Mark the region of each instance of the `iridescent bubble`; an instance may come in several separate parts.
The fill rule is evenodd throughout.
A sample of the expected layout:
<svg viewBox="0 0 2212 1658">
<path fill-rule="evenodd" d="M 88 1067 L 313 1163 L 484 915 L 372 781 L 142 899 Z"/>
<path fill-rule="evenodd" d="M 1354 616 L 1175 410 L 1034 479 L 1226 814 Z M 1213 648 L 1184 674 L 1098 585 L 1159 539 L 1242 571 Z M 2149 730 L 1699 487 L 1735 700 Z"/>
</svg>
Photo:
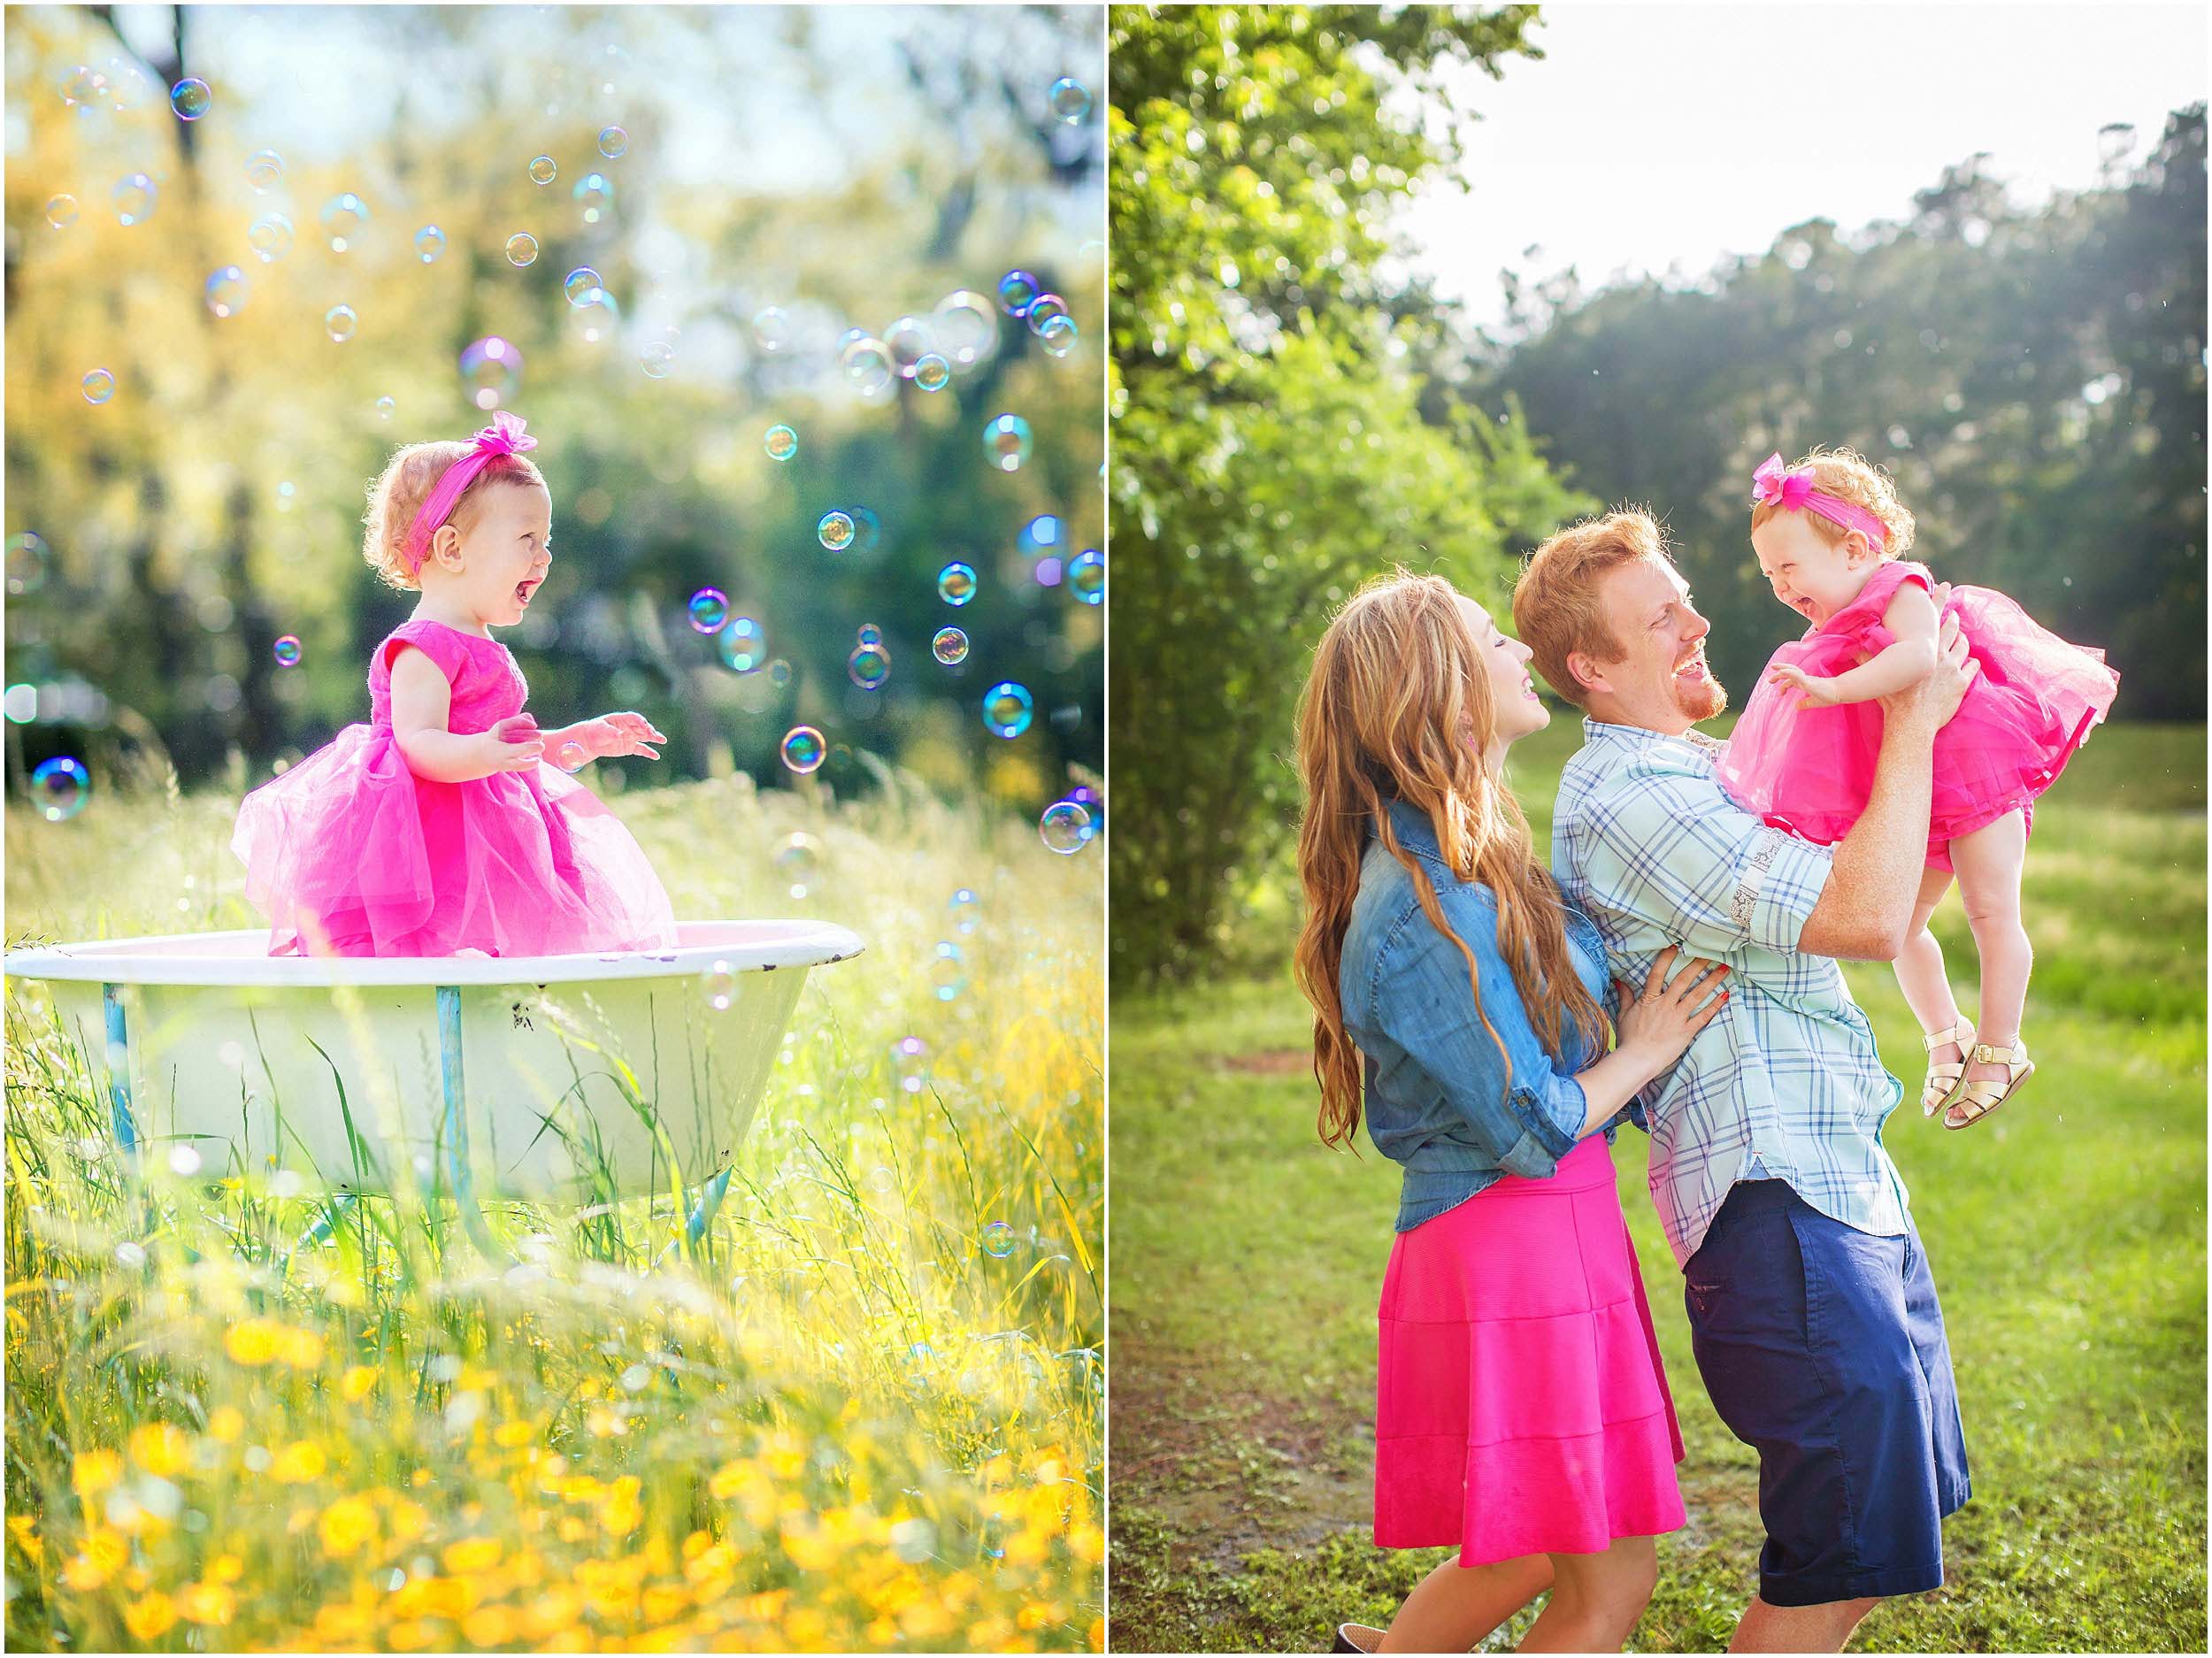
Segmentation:
<svg viewBox="0 0 2212 1658">
<path fill-rule="evenodd" d="M 357 315 L 350 306 L 342 303 L 330 309 L 325 315 L 326 328 L 332 341 L 342 343 L 353 338 L 357 327 Z"/>
<path fill-rule="evenodd" d="M 1066 584 L 1071 594 L 1086 604 L 1097 605 L 1102 603 L 1105 578 L 1105 561 L 1102 551 L 1090 548 L 1080 553 L 1069 562 L 1065 574 Z"/>
<path fill-rule="evenodd" d="M 88 66 L 80 65 L 69 72 L 61 81 L 59 90 L 65 103 L 79 109 L 81 113 L 90 113 L 92 106 L 107 90 L 105 78 Z"/>
<path fill-rule="evenodd" d="M 769 428 L 764 438 L 764 450 L 770 457 L 780 462 L 787 462 L 795 457 L 798 449 L 798 438 L 794 429 L 787 425 L 779 424 Z"/>
<path fill-rule="evenodd" d="M 1013 1227 L 1008 1223 L 1001 1220 L 988 1223 L 980 1230 L 979 1240 L 983 1252 L 994 1258 L 1003 1259 L 1011 1255 L 1016 1246 L 1016 1237 Z"/>
<path fill-rule="evenodd" d="M 757 312 L 752 321 L 751 331 L 755 344 L 764 352 L 773 354 L 789 349 L 795 342 L 795 331 L 788 314 L 780 307 L 770 305 Z"/>
<path fill-rule="evenodd" d="M 116 380 L 111 372 L 103 368 L 96 368 L 83 376 L 80 386 L 85 400 L 96 405 L 107 403 L 116 393 Z"/>
<path fill-rule="evenodd" d="M 1053 320 L 1068 317 L 1068 309 L 1064 299 L 1056 294 L 1047 293 L 1039 296 L 1033 300 L 1024 316 L 1032 333 L 1041 334 Z"/>
<path fill-rule="evenodd" d="M 1018 318 L 1025 317 L 1030 308 L 1041 291 L 1041 285 L 1032 273 L 1018 269 L 1007 272 L 997 286 L 1000 305 L 1006 314 Z"/>
<path fill-rule="evenodd" d="M 278 638 L 273 644 L 273 656 L 280 668 L 296 667 L 302 659 L 303 652 L 300 641 L 296 636 L 287 634 Z"/>
<path fill-rule="evenodd" d="M 280 187 L 284 179 L 284 165 L 280 155 L 273 150 L 265 149 L 255 151 L 245 163 L 245 177 L 257 194 L 265 194 Z"/>
<path fill-rule="evenodd" d="M 675 354 L 674 344 L 665 341 L 650 342 L 641 352 L 640 364 L 641 371 L 649 378 L 663 379 L 671 372 Z"/>
<path fill-rule="evenodd" d="M 717 960 L 702 976 L 703 996 L 709 1007 L 718 1012 L 729 1010 L 736 997 L 736 979 L 728 961 Z"/>
<path fill-rule="evenodd" d="M 852 543 L 855 528 L 853 518 L 844 511 L 833 510 L 822 516 L 818 524 L 818 536 L 820 545 L 828 551 L 841 551 Z"/>
<path fill-rule="evenodd" d="M 320 210 L 319 219 L 334 251 L 344 252 L 365 225 L 370 216 L 366 204 L 357 194 L 349 191 L 330 198 Z"/>
<path fill-rule="evenodd" d="M 527 233 L 518 233 L 509 238 L 505 245 L 505 254 L 510 263 L 518 267 L 526 267 L 535 262 L 538 256 L 538 244 L 534 236 Z"/>
<path fill-rule="evenodd" d="M 1062 800 L 1048 807 L 1040 819 L 1041 836 L 1047 848 L 1061 855 L 1071 855 L 1088 843 L 1093 834 L 1091 816 L 1083 806 L 1071 800 Z"/>
<path fill-rule="evenodd" d="M 918 317 L 906 315 L 899 318 L 885 329 L 881 342 L 888 352 L 895 370 L 902 378 L 913 379 L 919 361 L 933 350 L 933 337 L 929 324 Z"/>
<path fill-rule="evenodd" d="M 477 410 L 488 411 L 495 410 L 518 390 L 524 369 L 523 355 L 511 342 L 495 335 L 472 342 L 459 357 L 459 370 L 465 390 Z"/>
<path fill-rule="evenodd" d="M 979 294 L 962 288 L 942 299 L 933 313 L 938 347 L 957 368 L 970 367 L 995 350 L 998 334 L 998 317 L 989 299 Z"/>
<path fill-rule="evenodd" d="M 873 550 L 879 544 L 881 537 L 881 524 L 879 515 L 872 509 L 861 505 L 851 510 L 851 514 L 855 520 L 857 543 L 863 551 Z"/>
<path fill-rule="evenodd" d="M 964 563 L 955 562 L 944 565 L 938 573 L 937 585 L 941 598 L 949 604 L 956 607 L 964 606 L 972 601 L 977 590 L 978 580 L 975 569 Z"/>
<path fill-rule="evenodd" d="M 1056 357 L 1065 357 L 1074 349 L 1080 331 L 1071 317 L 1060 315 L 1051 318 L 1038 332 L 1041 344 L 1048 354 Z"/>
<path fill-rule="evenodd" d="M 999 470 L 1009 472 L 1017 471 L 1030 456 L 1033 444 L 1032 427 L 1023 417 L 1010 413 L 1002 413 L 986 424 L 983 434 L 983 443 L 987 455 Z"/>
<path fill-rule="evenodd" d="M 1061 560 L 1054 557 L 1045 557 L 1038 559 L 1033 567 L 1032 574 L 1039 586 L 1053 587 L 1060 584 L 1063 572 Z"/>
<path fill-rule="evenodd" d="M 773 856 L 773 867 L 786 882 L 789 896 L 796 899 L 806 897 L 818 870 L 822 850 L 819 841 L 804 832 L 795 832 L 785 839 Z"/>
<path fill-rule="evenodd" d="M 1064 124 L 1079 124 L 1090 111 L 1092 105 L 1091 95 L 1080 83 L 1070 77 L 1062 77 L 1053 82 L 1048 90 L 1048 102 L 1053 116 Z"/>
<path fill-rule="evenodd" d="M 785 659 L 778 658 L 769 662 L 766 670 L 768 679 L 775 687 L 782 687 L 789 686 L 793 677 L 791 664 Z"/>
<path fill-rule="evenodd" d="M 839 352 L 839 365 L 847 380 L 864 396 L 878 395 L 889 386 L 896 371 L 886 342 L 870 336 L 864 335 L 849 340 Z"/>
<path fill-rule="evenodd" d="M 294 227 L 289 219 L 280 213 L 272 213 L 257 219 L 246 233 L 250 246 L 263 264 L 273 263 L 288 254 L 294 243 Z"/>
<path fill-rule="evenodd" d="M 908 1035 L 893 1043 L 890 1048 L 890 1067 L 895 1084 L 902 1092 L 918 1094 L 925 1085 L 928 1071 L 928 1044 L 918 1036 Z"/>
<path fill-rule="evenodd" d="M 708 587 L 695 592 L 688 600 L 687 611 L 691 626 L 700 633 L 714 633 L 720 630 L 728 619 L 729 607 L 726 595 L 718 588 Z"/>
<path fill-rule="evenodd" d="M 620 323 L 619 308 L 604 288 L 594 288 L 580 300 L 572 302 L 569 311 L 571 332 L 584 344 L 595 346 L 613 337 Z"/>
<path fill-rule="evenodd" d="M 940 940 L 934 948 L 930 973 L 933 989 L 938 1000 L 948 1002 L 956 999 L 967 988 L 968 980 L 964 955 L 958 946 L 948 940 Z"/>
<path fill-rule="evenodd" d="M 1033 716 L 1033 698 L 1026 687 L 1016 682 L 1003 681 L 991 687 L 982 698 L 983 721 L 993 734 L 1009 740 L 1018 737 L 1029 728 Z"/>
<path fill-rule="evenodd" d="M 89 800 L 90 780 L 86 768 L 74 757 L 58 756 L 43 761 L 32 773 L 32 794 L 41 814 L 48 822 L 59 822 L 76 816 Z"/>
<path fill-rule="evenodd" d="M 856 631 L 856 643 L 865 646 L 880 646 L 884 641 L 884 634 L 879 626 L 872 623 L 863 623 Z"/>
<path fill-rule="evenodd" d="M 388 422 L 392 418 L 396 411 L 396 400 L 388 395 L 378 397 L 374 405 L 375 411 L 380 419 Z"/>
<path fill-rule="evenodd" d="M 50 199 L 45 207 L 45 217 L 50 226 L 56 229 L 64 229 L 74 225 L 79 218 L 79 205 L 74 196 L 65 193 L 57 195 Z"/>
<path fill-rule="evenodd" d="M 1034 558 L 1057 550 L 1062 544 L 1064 530 L 1062 521 L 1055 515 L 1044 514 L 1032 518 L 1023 527 L 1018 538 L 1018 547 L 1025 557 Z"/>
<path fill-rule="evenodd" d="M 912 377 L 916 385 L 925 392 L 937 392 L 949 384 L 952 375 L 951 366 L 946 358 L 932 351 L 918 359 Z"/>
<path fill-rule="evenodd" d="M 216 269 L 207 279 L 204 289 L 205 303 L 211 313 L 219 319 L 227 319 L 242 309 L 247 298 L 249 285 L 242 269 L 234 264 Z"/>
<path fill-rule="evenodd" d="M 111 200 L 120 224 L 126 227 L 142 224 L 150 218 L 155 210 L 157 196 L 157 186 L 148 174 L 139 172 L 125 175 L 111 189 Z"/>
<path fill-rule="evenodd" d="M 51 556 L 47 543 L 34 531 L 23 531 L 10 538 L 5 547 L 5 584 L 8 594 L 19 596 L 38 590 L 47 580 Z"/>
<path fill-rule="evenodd" d="M 811 726 L 799 725 L 787 732 L 779 747 L 782 764 L 795 774 L 809 774 L 818 769 L 826 756 L 826 749 L 822 733 Z"/>
<path fill-rule="evenodd" d="M 557 176 L 557 165 L 551 157 L 541 154 L 531 160 L 527 167 L 528 176 L 534 184 L 542 187 L 552 183 Z"/>
<path fill-rule="evenodd" d="M 170 89 L 169 96 L 171 106 L 179 118 L 187 121 L 196 120 L 205 115 L 211 106 L 211 90 L 205 81 L 196 77 L 187 77 L 177 81 Z"/>
<path fill-rule="evenodd" d="M 602 173 L 595 172 L 579 180 L 572 194 L 584 225 L 595 225 L 612 211 L 615 196 L 614 185 Z"/>
<path fill-rule="evenodd" d="M 603 288 L 600 273 L 594 268 L 587 265 L 574 268 L 565 276 L 563 284 L 565 296 L 572 305 L 582 304 L 594 293 Z"/>
<path fill-rule="evenodd" d="M 864 690 L 879 690 L 887 680 L 891 670 L 890 658 L 881 643 L 864 644 L 856 647 L 849 657 L 848 671 L 852 683 Z"/>
<path fill-rule="evenodd" d="M 726 665 L 740 674 L 754 672 L 761 666 L 765 656 L 764 631 L 759 623 L 750 618 L 739 617 L 730 620 L 721 631 L 718 642 L 718 652 Z"/>
<path fill-rule="evenodd" d="M 601 131 L 598 136 L 597 147 L 603 157 L 611 159 L 619 158 L 626 153 L 629 142 L 628 135 L 622 127 L 611 125 Z"/>
<path fill-rule="evenodd" d="M 935 660 L 946 665 L 954 665 L 964 661 L 970 648 L 968 637 L 961 628 L 949 626 L 941 629 L 932 638 L 932 651 Z"/>
<path fill-rule="evenodd" d="M 590 755 L 582 744 L 573 740 L 567 740 L 559 744 L 553 757 L 555 765 L 564 772 L 572 775 L 580 771 L 589 762 Z"/>
<path fill-rule="evenodd" d="M 949 901 L 948 907 L 953 917 L 956 931 L 964 936 L 974 933 L 981 923 L 981 904 L 978 894 L 971 888 L 964 887 L 956 890 Z"/>
<path fill-rule="evenodd" d="M 445 249 L 447 239 L 442 229 L 435 225 L 426 225 L 418 230 L 413 238 L 413 246 L 421 262 L 426 265 L 434 262 Z"/>
</svg>

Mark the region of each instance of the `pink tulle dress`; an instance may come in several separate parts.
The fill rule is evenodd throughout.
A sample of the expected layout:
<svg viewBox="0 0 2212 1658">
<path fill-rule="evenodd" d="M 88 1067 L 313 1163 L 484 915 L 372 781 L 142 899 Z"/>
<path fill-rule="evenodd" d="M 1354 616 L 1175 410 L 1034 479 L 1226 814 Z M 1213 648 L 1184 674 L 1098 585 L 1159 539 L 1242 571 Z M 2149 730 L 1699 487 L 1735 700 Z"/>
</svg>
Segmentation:
<svg viewBox="0 0 2212 1658">
<path fill-rule="evenodd" d="M 421 649 L 451 682 L 449 730 L 480 733 L 524 710 L 528 686 L 510 651 L 495 641 L 419 618 L 399 627 L 377 649 L 369 674 L 372 722 L 346 728 L 330 743 L 242 801 L 232 847 L 247 868 L 247 896 L 271 921 L 273 954 L 441 957 L 472 948 L 496 956 L 664 948 L 675 944 L 673 911 L 664 888 L 631 833 L 585 786 L 549 765 L 449 784 L 414 774 L 395 741 L 391 711 L 391 664 L 404 646 Z"/>
<path fill-rule="evenodd" d="M 2053 783 L 2112 704 L 2119 678 L 2099 650 L 2073 645 L 2041 627 L 2006 595 L 1981 587 L 1953 587 L 1943 611 L 1957 615 L 1978 669 L 1955 716 L 1939 732 L 1934 748 L 1928 866 L 1949 871 L 1948 843 L 2019 809 L 2032 820 L 2033 802 Z M 1849 831 L 1869 799 L 1880 741 L 1882 714 L 1878 702 L 1800 709 L 1798 693 L 1762 676 L 1722 755 L 1717 774 L 1732 798 L 1771 823 L 1816 843 L 1834 844 Z M 1854 602 L 1776 652 L 1770 663 L 1795 665 L 1814 675 L 1837 676 L 1895 641 L 1881 620 L 1891 599 L 1906 581 L 1933 591 L 1929 570 L 1916 562 L 1885 563 Z"/>
</svg>

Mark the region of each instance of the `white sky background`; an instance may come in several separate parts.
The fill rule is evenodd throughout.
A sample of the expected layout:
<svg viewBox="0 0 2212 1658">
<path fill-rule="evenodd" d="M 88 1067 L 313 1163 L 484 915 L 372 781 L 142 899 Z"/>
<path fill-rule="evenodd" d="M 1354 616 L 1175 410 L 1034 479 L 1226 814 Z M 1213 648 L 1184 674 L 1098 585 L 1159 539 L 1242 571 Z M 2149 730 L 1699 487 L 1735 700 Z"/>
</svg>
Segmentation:
<svg viewBox="0 0 2212 1658">
<path fill-rule="evenodd" d="M 2169 111 L 2206 96 L 2208 10 L 2200 4 L 1823 4 L 1569 3 L 1546 6 L 1530 37 L 1548 54 L 1542 62 L 1508 58 L 1502 81 L 1465 71 L 1463 103 L 1478 112 L 1459 172 L 1473 188 L 1432 180 L 1395 224 L 1416 249 L 1409 264 L 1485 326 L 1503 316 L 1498 272 L 1510 266 L 1530 280 L 1575 265 L 1586 288 L 1596 288 L 1618 269 L 1700 278 L 1724 254 L 1763 252 L 1786 226 L 1823 216 L 1847 230 L 1911 213 L 1911 195 L 1978 150 L 2021 203 L 2095 182 L 2101 125 L 2133 122 L 2138 155 L 2155 143 Z"/>
</svg>

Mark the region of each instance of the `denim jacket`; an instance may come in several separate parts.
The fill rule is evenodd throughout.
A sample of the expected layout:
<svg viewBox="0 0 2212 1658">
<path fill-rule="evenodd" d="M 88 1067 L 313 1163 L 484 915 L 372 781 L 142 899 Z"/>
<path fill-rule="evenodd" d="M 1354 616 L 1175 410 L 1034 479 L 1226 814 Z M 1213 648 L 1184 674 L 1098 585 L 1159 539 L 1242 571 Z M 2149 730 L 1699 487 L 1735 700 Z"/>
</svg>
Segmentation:
<svg viewBox="0 0 2212 1658">
<path fill-rule="evenodd" d="M 1573 1075 L 1600 1056 L 1587 1035 L 1566 1025 L 1562 1061 L 1546 1053 L 1497 943 L 1495 896 L 1484 884 L 1460 881 L 1443 861 L 1426 817 L 1399 802 L 1387 803 L 1398 841 L 1427 869 L 1444 916 L 1477 957 L 1482 1008 L 1507 1050 L 1502 1060 L 1471 997 L 1466 957 L 1423 915 L 1410 875 L 1374 837 L 1368 841 L 1339 971 L 1345 1028 L 1364 1059 L 1366 1121 L 1374 1147 L 1405 1169 L 1396 1230 L 1405 1232 L 1467 1201 L 1506 1174 L 1548 1178 L 1576 1143 L 1587 1113 L 1586 1097 Z M 1588 919 L 1569 905 L 1564 913 L 1571 960 L 1592 997 L 1612 1010 L 1601 940 Z"/>
</svg>

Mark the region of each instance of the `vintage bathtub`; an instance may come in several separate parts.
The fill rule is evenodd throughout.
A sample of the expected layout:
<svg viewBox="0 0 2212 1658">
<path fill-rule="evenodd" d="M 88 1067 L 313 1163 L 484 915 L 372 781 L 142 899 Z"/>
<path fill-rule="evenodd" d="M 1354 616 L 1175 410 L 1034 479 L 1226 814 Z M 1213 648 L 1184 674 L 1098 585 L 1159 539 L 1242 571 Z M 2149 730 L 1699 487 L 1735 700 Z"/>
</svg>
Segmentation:
<svg viewBox="0 0 2212 1658">
<path fill-rule="evenodd" d="M 210 933 L 26 948 L 5 956 L 10 977 L 45 983 L 57 1015 L 109 1085 L 118 1140 L 131 1155 L 166 1157 L 180 1144 L 199 1151 L 203 1170 L 290 1168 L 333 1190 L 508 1196 L 574 1202 L 697 1186 L 726 1170 L 751 1121 L 809 969 L 856 956 L 863 941 L 847 929 L 809 920 L 683 923 L 672 951 L 525 958 L 270 958 L 265 932 Z"/>
</svg>

